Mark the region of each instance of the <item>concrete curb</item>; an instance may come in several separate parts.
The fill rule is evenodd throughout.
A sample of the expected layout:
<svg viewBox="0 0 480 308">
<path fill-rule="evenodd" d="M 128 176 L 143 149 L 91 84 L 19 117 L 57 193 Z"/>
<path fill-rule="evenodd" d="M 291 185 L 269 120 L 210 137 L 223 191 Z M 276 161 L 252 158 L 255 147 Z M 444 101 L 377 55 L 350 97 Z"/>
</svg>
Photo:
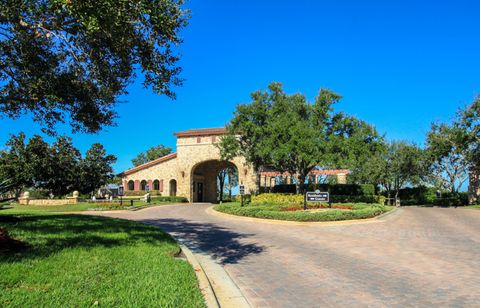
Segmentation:
<svg viewBox="0 0 480 308">
<path fill-rule="evenodd" d="M 313 226 L 321 226 L 344 225 L 361 224 L 376 223 L 383 222 L 387 220 L 385 217 L 390 216 L 394 213 L 401 213 L 401 209 L 395 208 L 388 212 L 382 214 L 378 216 L 371 218 L 364 219 L 346 220 L 336 221 L 314 222 L 303 222 L 291 221 L 268 219 L 251 217 L 241 216 L 219 212 L 214 209 L 215 205 L 213 205 L 206 209 L 206 213 L 217 217 L 257 223 L 259 222 L 263 223 L 281 225 Z"/>
<path fill-rule="evenodd" d="M 213 260 L 209 255 L 202 253 L 191 253 L 201 267 L 204 273 L 207 278 L 218 305 L 217 307 L 221 307 L 250 308 L 251 306 L 236 284 L 234 282 L 222 266 Z"/>
<path fill-rule="evenodd" d="M 212 308 L 216 308 L 220 307 L 220 306 L 214 292 L 210 282 L 203 268 L 195 257 L 193 253 L 184 245 L 180 245 L 181 249 L 185 256 L 188 262 L 190 263 L 194 270 L 198 280 L 200 290 L 204 297 L 207 307 Z"/>
</svg>

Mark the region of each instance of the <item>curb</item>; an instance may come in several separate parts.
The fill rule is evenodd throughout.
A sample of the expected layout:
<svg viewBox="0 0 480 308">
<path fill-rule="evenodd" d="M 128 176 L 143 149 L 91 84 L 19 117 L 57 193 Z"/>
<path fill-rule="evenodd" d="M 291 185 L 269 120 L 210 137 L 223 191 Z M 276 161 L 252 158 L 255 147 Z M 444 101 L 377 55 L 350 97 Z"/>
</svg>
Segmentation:
<svg viewBox="0 0 480 308">
<path fill-rule="evenodd" d="M 350 220 L 328 221 L 306 222 L 302 222 L 282 220 L 267 219 L 261 218 L 241 216 L 219 212 L 214 209 L 215 205 L 212 205 L 206 209 L 206 213 L 218 217 L 257 223 L 260 222 L 269 224 L 286 225 L 309 226 L 326 226 L 360 224 L 377 223 L 386 221 L 385 217 L 390 215 L 394 213 L 401 213 L 401 209 L 397 208 L 394 208 L 391 210 L 378 216 L 371 218 Z"/>
<path fill-rule="evenodd" d="M 198 280 L 200 290 L 204 297 L 207 307 L 212 308 L 216 308 L 220 307 L 220 306 L 214 292 L 210 282 L 202 267 L 191 251 L 184 245 L 180 245 L 181 249 L 185 256 L 188 262 L 190 263 L 194 270 Z"/>
<path fill-rule="evenodd" d="M 247 308 L 251 307 L 247 300 L 222 266 L 214 261 L 211 257 L 205 254 L 192 252 L 190 249 L 183 244 L 179 244 L 187 259 L 194 269 L 199 282 L 199 287 L 204 296 L 207 307 L 212 308 L 224 307 Z"/>
</svg>

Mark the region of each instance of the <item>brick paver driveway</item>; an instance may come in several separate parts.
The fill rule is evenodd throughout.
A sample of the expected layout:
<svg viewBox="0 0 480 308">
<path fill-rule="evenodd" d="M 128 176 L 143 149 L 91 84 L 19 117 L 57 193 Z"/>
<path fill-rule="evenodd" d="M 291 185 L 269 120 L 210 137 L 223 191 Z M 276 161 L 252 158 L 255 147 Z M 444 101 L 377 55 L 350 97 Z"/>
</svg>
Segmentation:
<svg viewBox="0 0 480 308">
<path fill-rule="evenodd" d="M 154 224 L 182 239 L 188 239 L 190 248 L 207 252 L 220 262 L 253 306 L 290 307 L 335 306 L 395 306 L 399 307 L 418 306 L 480 306 L 480 210 L 429 208 L 404 208 L 383 222 L 370 224 L 315 226 L 279 225 L 226 219 L 208 214 L 204 210 L 210 205 L 173 205 L 156 207 L 134 212 L 110 214 L 119 217 L 149 222 Z"/>
</svg>

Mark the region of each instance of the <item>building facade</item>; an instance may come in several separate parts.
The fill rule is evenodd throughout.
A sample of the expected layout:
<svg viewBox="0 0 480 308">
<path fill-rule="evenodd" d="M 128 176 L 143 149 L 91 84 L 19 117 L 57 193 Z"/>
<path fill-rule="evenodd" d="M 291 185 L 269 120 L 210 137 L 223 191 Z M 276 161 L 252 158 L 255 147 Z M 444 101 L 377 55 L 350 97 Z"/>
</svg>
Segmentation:
<svg viewBox="0 0 480 308">
<path fill-rule="evenodd" d="M 264 171 L 258 175 L 243 157 L 236 157 L 230 161 L 221 160 L 219 149 L 217 145 L 221 138 L 226 132 L 225 128 L 212 128 L 208 129 L 196 129 L 173 133 L 177 138 L 176 147 L 178 152 L 170 154 L 147 163 L 127 170 L 120 174 L 125 191 L 145 191 L 147 186 L 152 190 L 157 191 L 163 196 L 179 196 L 187 198 L 191 202 L 217 202 L 217 176 L 221 170 L 231 167 L 236 168 L 238 172 L 238 183 L 245 186 L 246 193 L 251 193 L 259 191 L 260 187 L 271 188 L 279 177 L 286 179 L 286 183 L 292 183 L 292 174 Z M 313 170 L 310 175 L 315 183 L 320 175 L 336 175 L 338 183 L 346 183 L 346 177 L 349 170 Z M 260 180 L 257 186 L 257 176 Z"/>
<path fill-rule="evenodd" d="M 214 128 L 210 129 L 198 129 L 179 132 L 173 134 L 177 137 L 176 152 L 125 171 L 121 175 L 125 191 L 143 191 L 148 184 L 151 190 L 158 190 L 162 196 L 179 196 L 187 198 L 191 202 L 217 202 L 217 176 L 220 171 L 228 167 L 235 167 L 238 171 L 238 183 L 244 185 L 247 192 L 257 191 L 255 172 L 252 167 L 248 165 L 243 157 L 237 157 L 230 161 L 223 161 L 220 157 L 220 151 L 216 145 L 220 140 L 221 136 L 225 134 L 225 128 Z"/>
</svg>

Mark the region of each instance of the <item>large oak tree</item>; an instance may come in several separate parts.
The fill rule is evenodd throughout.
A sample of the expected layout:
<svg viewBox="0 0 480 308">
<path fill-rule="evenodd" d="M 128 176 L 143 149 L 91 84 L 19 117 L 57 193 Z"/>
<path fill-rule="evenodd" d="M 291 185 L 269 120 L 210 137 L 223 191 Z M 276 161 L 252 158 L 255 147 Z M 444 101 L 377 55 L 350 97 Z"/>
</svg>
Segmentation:
<svg viewBox="0 0 480 308">
<path fill-rule="evenodd" d="M 152 88 L 155 93 L 176 97 L 172 87 L 180 85 L 182 81 L 178 76 L 180 69 L 177 65 L 179 57 L 174 48 L 182 42 L 178 32 L 187 24 L 188 12 L 182 8 L 183 0 L 84 0 L 80 1 L 64 0 L 2 0 L 0 7 L 0 112 L 14 119 L 27 112 L 31 113 L 35 121 L 39 122 L 46 133 L 55 134 L 54 125 L 59 122 L 70 122 L 74 131 L 97 132 L 105 126 L 112 125 L 116 116 L 114 108 L 121 94 L 125 94 L 127 86 L 140 71 L 144 76 L 143 85 Z"/>
</svg>

